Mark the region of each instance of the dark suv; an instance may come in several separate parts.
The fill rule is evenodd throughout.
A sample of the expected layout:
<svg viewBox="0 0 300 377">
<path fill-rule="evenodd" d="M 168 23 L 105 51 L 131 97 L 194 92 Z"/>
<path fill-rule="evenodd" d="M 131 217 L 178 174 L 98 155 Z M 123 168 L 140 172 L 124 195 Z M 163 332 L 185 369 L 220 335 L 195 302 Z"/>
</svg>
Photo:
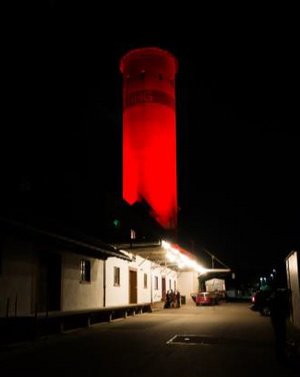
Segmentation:
<svg viewBox="0 0 300 377">
<path fill-rule="evenodd" d="M 264 316 L 270 316 L 270 302 L 272 291 L 273 290 L 259 290 L 253 294 L 251 298 L 252 303 L 251 310 L 258 311 Z"/>
</svg>

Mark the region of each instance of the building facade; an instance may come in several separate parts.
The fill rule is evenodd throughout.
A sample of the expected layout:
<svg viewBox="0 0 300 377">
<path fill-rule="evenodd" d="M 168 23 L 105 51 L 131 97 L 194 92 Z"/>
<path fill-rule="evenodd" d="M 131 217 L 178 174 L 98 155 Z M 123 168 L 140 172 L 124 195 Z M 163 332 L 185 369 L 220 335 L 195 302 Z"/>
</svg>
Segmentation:
<svg viewBox="0 0 300 377">
<path fill-rule="evenodd" d="M 86 238 L 76 239 L 18 223 L 2 220 L 0 235 L 1 242 L 0 267 L 0 317 L 23 316 L 28 316 L 51 312 L 63 312 L 125 306 L 137 304 L 153 303 L 161 301 L 165 298 L 167 290 L 178 290 L 178 285 L 177 271 L 164 265 L 152 258 L 142 256 L 145 251 L 145 247 L 130 249 L 122 249 L 121 245 L 117 246 L 107 245 Z M 147 250 L 162 250 L 159 245 L 150 245 Z"/>
<path fill-rule="evenodd" d="M 291 307 L 291 320 L 294 325 L 300 328 L 300 280 L 299 276 L 300 270 L 300 264 L 298 252 L 294 250 L 289 254 L 285 260 L 286 264 L 287 278 L 288 287 L 291 293 L 290 301 Z"/>
</svg>

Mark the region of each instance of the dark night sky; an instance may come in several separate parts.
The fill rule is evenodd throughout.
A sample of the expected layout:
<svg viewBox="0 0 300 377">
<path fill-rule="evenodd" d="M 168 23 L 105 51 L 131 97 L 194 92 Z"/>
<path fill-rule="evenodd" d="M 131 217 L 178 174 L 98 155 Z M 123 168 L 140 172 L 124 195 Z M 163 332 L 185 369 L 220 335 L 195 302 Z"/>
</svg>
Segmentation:
<svg viewBox="0 0 300 377">
<path fill-rule="evenodd" d="M 15 33 L 7 59 L 10 74 L 5 104 L 10 116 L 6 119 L 7 127 L 2 130 L 6 148 L 2 160 L 6 185 L 13 188 L 13 181 L 24 187 L 29 179 L 32 192 L 38 186 L 55 187 L 51 195 L 45 194 L 44 201 L 55 202 L 62 191 L 69 194 L 76 187 L 73 204 L 82 196 L 82 206 L 90 205 L 103 189 L 119 196 L 121 188 L 121 172 L 122 92 L 119 58 L 132 47 L 155 46 L 168 49 L 179 59 L 179 69 L 176 85 L 178 145 L 179 238 L 187 248 L 194 239 L 195 251 L 203 245 L 231 267 L 270 265 L 278 258 L 286 256 L 293 246 L 299 244 L 300 228 L 299 212 L 300 203 L 297 179 L 299 172 L 299 120 L 294 89 L 298 89 L 295 79 L 296 54 L 293 45 L 293 26 L 266 20 L 263 16 L 246 20 L 243 12 L 239 18 L 200 14 L 191 16 L 191 10 L 160 13 L 153 10 L 139 19 L 129 8 L 121 20 L 112 12 L 106 13 L 96 9 L 63 8 L 55 2 L 50 2 L 44 14 L 37 18 L 29 17 Z"/>
</svg>

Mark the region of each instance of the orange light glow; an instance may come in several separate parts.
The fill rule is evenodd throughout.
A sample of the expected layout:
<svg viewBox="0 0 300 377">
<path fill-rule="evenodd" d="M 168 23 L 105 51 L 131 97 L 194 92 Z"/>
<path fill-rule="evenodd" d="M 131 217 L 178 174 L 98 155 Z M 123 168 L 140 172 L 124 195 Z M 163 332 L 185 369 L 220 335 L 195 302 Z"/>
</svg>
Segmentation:
<svg viewBox="0 0 300 377">
<path fill-rule="evenodd" d="M 177 178 L 176 155 L 176 123 L 175 100 L 175 75 L 177 71 L 177 61 L 173 55 L 166 51 L 155 47 L 132 50 L 122 57 L 120 64 L 120 69 L 123 74 L 123 198 L 131 205 L 138 201 L 146 201 L 152 210 L 152 215 L 162 227 L 173 230 L 177 225 Z"/>
</svg>

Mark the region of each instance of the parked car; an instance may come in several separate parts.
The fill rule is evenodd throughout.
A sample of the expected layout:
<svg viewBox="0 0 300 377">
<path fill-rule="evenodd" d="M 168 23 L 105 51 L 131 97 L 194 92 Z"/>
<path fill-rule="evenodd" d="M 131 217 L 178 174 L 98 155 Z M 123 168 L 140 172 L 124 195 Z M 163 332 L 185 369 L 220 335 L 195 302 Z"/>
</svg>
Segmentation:
<svg viewBox="0 0 300 377">
<path fill-rule="evenodd" d="M 195 301 L 197 306 L 202 305 L 216 305 L 218 302 L 218 296 L 212 293 L 208 292 L 199 292 L 196 296 L 196 297 Z"/>
<path fill-rule="evenodd" d="M 258 291 L 253 294 L 252 293 L 251 299 L 252 305 L 249 309 L 260 312 L 261 315 L 266 316 L 270 316 L 270 300 L 272 292 L 272 290 L 258 290 Z"/>
</svg>

